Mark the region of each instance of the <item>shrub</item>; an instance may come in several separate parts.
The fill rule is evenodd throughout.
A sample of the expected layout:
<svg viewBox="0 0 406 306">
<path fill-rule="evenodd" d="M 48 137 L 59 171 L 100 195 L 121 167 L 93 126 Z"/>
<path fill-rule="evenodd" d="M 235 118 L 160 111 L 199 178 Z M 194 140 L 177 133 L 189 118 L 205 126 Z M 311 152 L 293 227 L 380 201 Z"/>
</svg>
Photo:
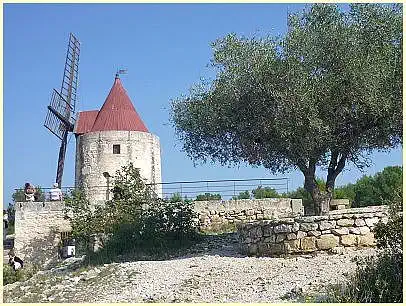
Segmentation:
<svg viewBox="0 0 406 306">
<path fill-rule="evenodd" d="M 274 198 L 279 198 L 280 196 L 277 191 L 273 188 L 269 187 L 265 187 L 259 186 L 255 189 L 251 191 L 255 199 Z"/>
<path fill-rule="evenodd" d="M 238 196 L 233 196 L 232 198 L 233 200 L 242 199 L 249 199 L 251 198 L 250 194 L 248 190 L 245 190 L 247 191 L 240 192 Z"/>
<path fill-rule="evenodd" d="M 222 195 L 218 194 L 204 193 L 206 194 L 201 194 L 196 196 L 196 201 L 202 201 L 217 200 L 221 200 L 221 196 Z"/>
<path fill-rule="evenodd" d="M 357 261 L 357 268 L 354 274 L 346 285 L 334 285 L 327 288 L 327 294 L 318 299 L 319 301 L 340 303 L 345 302 L 367 303 L 371 302 L 378 303 L 398 303 L 403 302 L 403 219 L 400 211 L 402 208 L 402 199 L 398 197 L 390 208 L 389 221 L 385 224 L 380 221 L 375 228 L 375 234 L 378 248 L 381 250 L 376 257 L 370 257 Z"/>
<path fill-rule="evenodd" d="M 38 267 L 32 265 L 26 266 L 23 268 L 16 271 L 10 266 L 7 264 L 3 264 L 3 284 L 5 285 L 13 283 L 19 281 L 23 281 L 27 280 L 33 276 L 38 270 Z"/>
<path fill-rule="evenodd" d="M 139 169 L 134 168 L 131 164 L 116 173 L 113 190 L 113 199 L 100 206 L 93 209 L 83 193 L 77 192 L 67 200 L 67 215 L 70 215 L 73 232 L 73 236 L 86 245 L 94 234 L 105 237 L 104 248 L 96 254 L 90 255 L 90 260 L 95 260 L 99 263 L 114 260 L 120 255 L 127 255 L 141 251 L 152 253 L 164 252 L 168 249 L 180 247 L 189 243 L 195 237 L 197 216 L 190 201 L 179 201 L 173 196 L 171 200 L 166 201 L 153 197 L 146 187 L 140 176 Z"/>
</svg>

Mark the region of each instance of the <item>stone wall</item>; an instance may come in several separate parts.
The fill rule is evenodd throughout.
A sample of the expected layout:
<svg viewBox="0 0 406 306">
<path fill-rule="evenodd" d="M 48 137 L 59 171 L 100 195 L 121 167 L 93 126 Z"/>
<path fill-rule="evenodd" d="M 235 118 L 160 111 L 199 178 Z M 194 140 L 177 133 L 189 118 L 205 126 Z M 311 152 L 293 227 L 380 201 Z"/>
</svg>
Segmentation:
<svg viewBox="0 0 406 306">
<path fill-rule="evenodd" d="M 60 233 L 71 231 L 70 223 L 64 219 L 63 206 L 63 202 L 56 201 L 54 202 L 17 202 L 15 205 L 15 237 L 14 246 L 16 255 L 28 263 L 44 265 L 54 260 L 58 257 L 58 244 L 60 241 Z"/>
<path fill-rule="evenodd" d="M 279 198 L 269 198 L 267 199 L 255 199 L 231 200 L 194 201 L 194 209 L 198 214 L 200 228 L 204 230 L 208 230 L 220 227 L 224 225 L 235 224 L 255 220 L 272 219 L 286 217 L 294 217 L 305 214 L 301 199 Z"/>
<path fill-rule="evenodd" d="M 374 225 L 380 221 L 387 222 L 387 206 L 371 206 L 371 207 L 347 209 L 331 211 L 327 216 L 303 216 L 295 218 L 285 218 L 274 220 L 270 220 L 252 221 L 248 223 L 242 223 L 237 226 L 242 250 L 243 254 L 263 256 L 302 253 L 324 250 L 330 250 L 337 251 L 346 247 L 371 247 L 375 245 L 374 233 L 373 232 Z"/>
<path fill-rule="evenodd" d="M 105 131 L 101 132 L 90 132 L 76 137 L 75 187 L 83 187 L 89 200 L 93 203 L 112 198 L 110 190 L 113 184 L 113 178 L 117 170 L 121 170 L 121 167 L 126 166 L 132 161 L 134 167 L 139 168 L 141 176 L 148 183 L 161 183 L 161 166 L 160 145 L 158 137 L 150 133 L 135 131 Z M 154 188 L 159 197 L 162 195 L 162 186 L 158 184 Z M 120 154 L 113 154 L 113 145 L 120 145 Z M 102 174 L 106 172 L 112 177 L 108 179 Z"/>
</svg>

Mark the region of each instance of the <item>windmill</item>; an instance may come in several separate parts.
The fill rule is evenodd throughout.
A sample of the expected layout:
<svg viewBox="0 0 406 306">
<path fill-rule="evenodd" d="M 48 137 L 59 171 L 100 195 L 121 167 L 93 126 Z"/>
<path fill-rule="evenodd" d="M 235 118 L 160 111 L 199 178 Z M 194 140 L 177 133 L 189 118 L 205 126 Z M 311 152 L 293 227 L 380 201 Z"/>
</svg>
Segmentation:
<svg viewBox="0 0 406 306">
<path fill-rule="evenodd" d="M 61 187 L 68 136 L 69 132 L 73 131 L 75 119 L 73 117 L 75 110 L 75 105 L 77 97 L 78 75 L 78 68 L 80 49 L 80 42 L 71 32 L 70 34 L 69 41 L 61 88 L 59 92 L 55 89 L 53 89 L 51 99 L 45 121 L 44 126 L 48 129 L 61 140 L 61 143 L 59 152 L 56 177 L 56 181 L 60 187 Z"/>
</svg>

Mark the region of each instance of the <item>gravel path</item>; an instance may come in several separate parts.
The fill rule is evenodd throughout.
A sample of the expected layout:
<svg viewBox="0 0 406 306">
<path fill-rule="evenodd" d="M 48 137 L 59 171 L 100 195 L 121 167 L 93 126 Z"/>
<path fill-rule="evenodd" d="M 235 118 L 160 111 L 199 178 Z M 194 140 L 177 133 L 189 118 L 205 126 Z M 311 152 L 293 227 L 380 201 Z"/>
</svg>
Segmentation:
<svg viewBox="0 0 406 306">
<path fill-rule="evenodd" d="M 297 292 L 313 292 L 325 284 L 345 281 L 345 275 L 353 271 L 356 266 L 352 259 L 356 256 L 372 255 L 375 250 L 369 249 L 348 251 L 340 255 L 330 255 L 323 253 L 313 256 L 308 255 L 288 258 L 266 258 L 244 257 L 238 254 L 238 245 L 235 235 L 213 238 L 199 245 L 194 251 L 184 257 L 161 261 L 142 261 L 107 264 L 83 272 L 67 270 L 41 272 L 26 282 L 6 285 L 4 289 L 4 302 L 108 302 L 265 302 L 291 302 Z"/>
</svg>

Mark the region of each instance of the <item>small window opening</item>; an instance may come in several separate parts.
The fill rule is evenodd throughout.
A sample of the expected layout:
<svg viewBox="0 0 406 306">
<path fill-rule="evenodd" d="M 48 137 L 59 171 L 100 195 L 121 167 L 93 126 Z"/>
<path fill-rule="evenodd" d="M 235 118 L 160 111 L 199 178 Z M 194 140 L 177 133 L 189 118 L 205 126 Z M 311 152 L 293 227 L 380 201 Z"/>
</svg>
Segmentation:
<svg viewBox="0 0 406 306">
<path fill-rule="evenodd" d="M 113 154 L 120 154 L 120 145 L 113 145 Z"/>
</svg>

